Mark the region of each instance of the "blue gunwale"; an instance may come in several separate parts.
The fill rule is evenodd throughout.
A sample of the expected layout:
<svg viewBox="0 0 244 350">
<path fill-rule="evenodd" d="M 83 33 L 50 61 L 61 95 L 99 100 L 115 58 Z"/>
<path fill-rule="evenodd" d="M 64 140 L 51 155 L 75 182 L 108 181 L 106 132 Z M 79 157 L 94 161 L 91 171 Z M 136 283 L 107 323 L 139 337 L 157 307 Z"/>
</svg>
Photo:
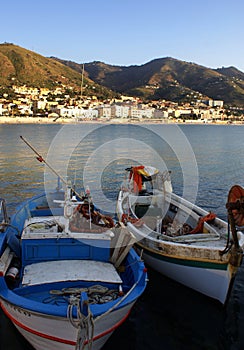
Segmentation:
<svg viewBox="0 0 244 350">
<path fill-rule="evenodd" d="M 67 304 L 61 305 L 52 305 L 42 302 L 40 297 L 39 301 L 24 295 L 32 291 L 36 293 L 38 291 L 46 297 L 48 295 L 47 291 L 51 289 L 61 289 L 70 286 L 74 286 L 76 283 L 71 284 L 66 281 L 60 282 L 59 286 L 54 284 L 50 285 L 45 284 L 35 287 L 23 287 L 24 294 L 21 296 L 21 285 L 15 289 L 10 289 L 7 285 L 4 276 L 0 276 L 0 283 L 1 299 L 5 301 L 14 308 L 17 308 L 35 313 L 59 317 L 67 317 Z M 33 216 L 33 210 L 35 217 L 38 212 L 37 206 L 47 203 L 47 196 L 54 195 L 63 196 L 63 191 L 53 191 L 51 192 L 39 194 L 25 201 L 16 207 L 16 210 L 11 219 L 11 225 L 0 235 L 0 250 L 3 252 L 10 239 L 14 239 L 13 245 L 16 249 L 15 252 L 17 256 L 21 257 L 21 252 L 22 248 L 18 236 L 22 231 L 24 227 L 25 220 Z M 126 266 L 130 266 L 126 273 L 121 273 L 121 277 L 123 281 L 122 286 L 125 293 L 131 289 L 134 284 L 136 284 L 135 288 L 129 293 L 115 309 L 115 311 L 126 306 L 136 301 L 138 297 L 145 290 L 147 277 L 144 264 L 133 249 L 131 249 L 126 259 Z M 91 304 L 91 310 L 94 317 L 104 313 L 124 297 L 120 297 L 116 299 L 103 304 Z M 44 209 L 45 215 L 53 216 L 51 211 L 48 207 Z M 43 209 L 39 210 L 41 220 Z M 74 306 L 74 318 L 77 314 Z M 98 281 L 92 284 L 101 284 Z M 54 208 L 59 210 L 64 208 Z M 96 259 L 94 255 L 91 259 Z M 71 255 L 69 260 L 72 261 Z M 63 259 L 60 255 L 59 259 Z M 83 283 L 81 280 L 79 283 Z"/>
<path fill-rule="evenodd" d="M 1 298 L 3 299 L 14 307 L 18 307 L 35 313 L 39 313 L 61 317 L 67 317 L 67 305 L 52 305 L 31 299 L 20 294 L 21 287 L 14 290 L 8 289 L 3 275 L 0 279 Z M 142 261 L 138 261 L 140 268 L 135 270 L 133 262 L 137 255 L 132 248 L 129 254 L 127 263 L 131 266 L 131 273 L 134 277 L 130 277 L 135 280 L 136 286 L 132 291 L 118 306 L 115 310 L 119 309 L 134 302 L 144 290 L 146 286 L 145 283 L 146 272 Z M 32 290 L 36 292 L 39 290 L 43 295 L 47 296 L 47 290 L 56 289 L 61 289 L 68 286 L 75 286 L 82 281 L 71 284 L 67 282 L 63 283 L 47 284 L 40 286 L 34 286 L 21 288 L 25 294 Z M 94 317 L 102 314 L 118 302 L 122 298 L 118 298 L 115 300 L 102 304 L 91 304 L 91 310 Z M 126 278 L 123 282 L 124 292 L 126 293 L 132 286 Z M 75 308 L 74 309 L 74 318 L 77 314 Z M 93 284 L 101 284 L 97 282 Z"/>
</svg>

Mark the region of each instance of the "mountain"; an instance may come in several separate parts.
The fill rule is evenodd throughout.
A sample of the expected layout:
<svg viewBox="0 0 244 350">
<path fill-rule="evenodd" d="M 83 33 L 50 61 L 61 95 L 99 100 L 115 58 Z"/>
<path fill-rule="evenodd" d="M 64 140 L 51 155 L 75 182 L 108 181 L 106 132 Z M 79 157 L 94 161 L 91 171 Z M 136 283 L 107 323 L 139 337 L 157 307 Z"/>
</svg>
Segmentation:
<svg viewBox="0 0 244 350">
<path fill-rule="evenodd" d="M 217 100 L 224 100 L 225 104 L 240 106 L 244 106 L 244 73 L 233 67 L 217 69 L 208 68 L 194 63 L 179 60 L 169 57 L 153 60 L 140 66 L 134 65 L 128 67 L 124 66 L 116 66 L 110 65 L 97 61 L 85 64 L 85 69 L 89 78 L 104 86 L 120 93 L 137 96 L 148 99 L 163 99 L 175 101 L 185 101 L 194 99 L 211 98 Z M 70 61 L 59 60 L 59 61 L 75 70 L 80 71 L 80 65 Z"/>
<path fill-rule="evenodd" d="M 221 74 L 225 75 L 227 77 L 239 80 L 244 80 L 244 73 L 235 68 L 236 67 L 230 66 L 232 67 L 222 67 L 215 70 Z"/>
<path fill-rule="evenodd" d="M 155 59 L 143 65 L 121 66 L 111 65 L 98 61 L 85 63 L 84 84 L 84 95 L 90 96 L 94 95 L 102 99 L 115 97 L 119 93 L 136 96 L 146 100 L 164 99 L 179 102 L 184 102 L 198 99 L 211 98 L 217 100 L 223 100 L 228 105 L 244 107 L 244 73 L 233 67 L 212 69 L 190 62 L 183 61 L 169 57 Z M 22 85 L 53 88 L 62 85 L 71 87 L 79 93 L 81 86 L 83 65 L 73 62 L 53 57 L 47 58 L 39 54 L 10 43 L 0 44 L 0 86 L 9 87 L 13 85 Z"/>
<path fill-rule="evenodd" d="M 78 92 L 80 91 L 82 78 L 81 73 L 74 69 L 70 68 L 58 61 L 51 58 L 47 58 L 39 54 L 10 43 L 0 44 L 0 86 L 5 87 L 9 87 L 13 85 L 24 85 L 36 87 L 42 87 L 53 88 L 62 85 L 69 87 L 71 87 Z M 101 97 L 115 96 L 115 94 L 108 89 L 92 81 L 89 77 L 85 76 L 84 79 L 84 93 Z"/>
</svg>

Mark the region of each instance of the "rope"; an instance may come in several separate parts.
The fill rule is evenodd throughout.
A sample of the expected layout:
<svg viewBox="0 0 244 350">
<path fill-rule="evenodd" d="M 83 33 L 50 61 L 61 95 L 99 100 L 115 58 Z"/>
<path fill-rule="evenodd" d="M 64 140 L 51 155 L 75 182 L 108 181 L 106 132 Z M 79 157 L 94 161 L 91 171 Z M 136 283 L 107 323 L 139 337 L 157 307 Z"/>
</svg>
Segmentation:
<svg viewBox="0 0 244 350">
<path fill-rule="evenodd" d="M 109 314 L 116 308 L 129 296 L 139 283 L 139 279 L 126 294 L 116 303 L 112 307 L 102 314 L 94 319 L 93 320 L 93 315 L 90 309 L 90 304 L 87 299 L 83 304 L 83 305 L 87 306 L 87 314 L 86 318 L 81 311 L 80 294 L 75 296 L 74 292 L 88 291 L 92 293 L 102 293 L 106 294 L 108 292 L 108 288 L 98 285 L 92 286 L 88 288 L 65 288 L 60 291 L 56 290 L 49 291 L 50 293 L 58 296 L 66 294 L 71 294 L 69 297 L 69 304 L 67 310 L 67 317 L 74 328 L 78 329 L 77 333 L 77 337 L 75 350 L 84 350 L 87 344 L 87 350 L 92 350 L 92 347 L 94 335 L 94 327 L 96 322 L 97 322 Z M 77 313 L 77 318 L 78 319 L 74 320 L 73 315 L 73 308 L 76 307 Z"/>
<path fill-rule="evenodd" d="M 232 243 L 230 241 L 230 227 L 229 218 L 228 220 L 228 234 L 227 238 L 226 247 L 225 246 L 224 250 L 220 251 L 220 255 L 224 255 L 224 254 L 228 253 L 228 252 L 231 248 L 232 247 Z"/>
<path fill-rule="evenodd" d="M 72 325 L 73 327 L 78 328 L 78 325 L 73 318 L 73 310 L 74 306 L 76 306 L 78 311 L 79 307 L 79 303 L 80 299 L 78 297 L 70 296 L 69 300 L 69 304 L 67 310 L 67 317 Z"/>
<path fill-rule="evenodd" d="M 67 317 L 74 328 L 78 329 L 75 350 L 83 350 L 87 344 L 87 350 L 92 350 L 93 339 L 94 335 L 94 323 L 93 318 L 88 301 L 83 302 L 87 307 L 88 315 L 85 317 L 81 310 L 80 297 L 75 296 L 71 295 L 69 299 L 69 304 L 67 310 Z M 73 308 L 76 307 L 77 313 L 77 320 L 74 320 L 73 315 Z M 73 293 L 76 288 L 70 288 L 69 293 L 73 289 Z M 66 293 L 63 289 L 62 293 Z M 55 295 L 57 291 L 54 291 Z M 65 291 L 67 292 L 69 288 Z M 80 290 L 78 288 L 75 290 Z"/>
<path fill-rule="evenodd" d="M 87 344 L 87 350 L 92 350 L 93 339 L 94 335 L 94 325 L 93 316 L 90 310 L 90 307 L 88 302 L 86 302 L 88 313 L 86 317 L 84 315 L 81 311 L 81 307 L 80 298 L 76 297 L 70 297 L 70 302 L 67 309 L 67 316 L 72 326 L 78 329 L 75 350 L 83 350 Z M 77 309 L 77 320 L 79 321 L 75 321 L 72 314 L 73 314 L 73 309 L 75 305 Z"/>
<path fill-rule="evenodd" d="M 72 287 L 64 288 L 60 290 L 50 290 L 50 292 L 48 293 L 55 295 L 77 295 L 83 292 L 85 292 L 89 294 L 92 293 L 100 293 L 104 294 L 110 290 L 106 287 L 99 285 L 93 285 L 93 286 L 86 288 Z"/>
<path fill-rule="evenodd" d="M 96 317 L 94 322 L 96 322 L 102 318 L 110 313 L 124 301 L 131 293 L 135 288 L 139 282 L 139 279 L 132 287 L 120 300 L 104 313 L 97 317 Z"/>
<path fill-rule="evenodd" d="M 78 315 L 79 319 L 78 328 L 77 338 L 75 350 L 84 350 L 85 346 L 87 345 L 87 350 L 92 350 L 93 341 L 94 333 L 94 325 L 93 316 L 90 310 L 89 303 L 87 303 L 88 310 L 88 314 L 86 318 L 81 312 L 80 308 L 76 309 L 78 310 Z"/>
<path fill-rule="evenodd" d="M 71 287 L 69 288 L 64 288 L 60 290 L 50 290 L 49 293 L 55 295 L 71 295 L 71 299 L 72 297 L 72 295 L 77 295 L 83 292 L 87 292 L 89 290 L 86 288 L 82 288 L 76 287 L 78 288 Z"/>
</svg>

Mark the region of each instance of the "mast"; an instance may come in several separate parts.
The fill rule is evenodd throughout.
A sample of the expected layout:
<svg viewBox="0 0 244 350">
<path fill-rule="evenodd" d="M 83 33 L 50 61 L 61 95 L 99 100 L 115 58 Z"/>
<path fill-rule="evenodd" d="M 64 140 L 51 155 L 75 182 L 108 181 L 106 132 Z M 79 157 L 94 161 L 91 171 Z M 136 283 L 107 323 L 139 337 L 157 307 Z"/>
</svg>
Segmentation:
<svg viewBox="0 0 244 350">
<path fill-rule="evenodd" d="M 81 85 L 80 100 L 82 103 L 83 94 L 83 90 L 84 76 L 84 64 L 83 62 L 82 71 L 82 76 Z"/>
</svg>

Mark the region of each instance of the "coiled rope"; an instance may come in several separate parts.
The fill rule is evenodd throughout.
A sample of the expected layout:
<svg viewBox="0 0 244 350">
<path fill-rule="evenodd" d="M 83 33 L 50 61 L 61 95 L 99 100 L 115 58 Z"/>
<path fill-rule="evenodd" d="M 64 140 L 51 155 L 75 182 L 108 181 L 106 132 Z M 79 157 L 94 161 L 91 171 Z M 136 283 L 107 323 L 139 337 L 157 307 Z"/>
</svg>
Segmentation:
<svg viewBox="0 0 244 350">
<path fill-rule="evenodd" d="M 80 298 L 71 295 L 69 304 L 67 310 L 67 317 L 72 325 L 74 327 L 78 329 L 75 350 L 83 350 L 87 344 L 87 349 L 89 350 L 93 349 L 92 348 L 94 333 L 94 325 L 93 316 L 90 310 L 89 304 L 87 301 L 86 304 L 88 312 L 87 316 L 83 316 L 85 315 L 81 312 L 81 307 Z M 77 320 L 75 321 L 73 317 L 73 310 L 74 306 L 76 306 L 77 314 Z"/>
<path fill-rule="evenodd" d="M 102 303 L 114 300 L 119 296 L 118 292 L 114 290 L 110 290 L 106 287 L 99 285 L 95 285 L 88 288 L 64 288 L 60 290 L 51 290 L 50 293 L 55 296 L 68 296 L 69 303 L 67 309 L 67 317 L 74 328 L 78 329 L 77 334 L 76 345 L 75 350 L 84 350 L 87 344 L 87 350 L 92 350 L 92 347 L 94 335 L 94 327 L 96 322 L 97 322 L 109 314 L 121 304 L 132 292 L 138 284 L 139 279 L 126 294 L 115 303 L 112 307 L 102 314 L 94 319 L 92 313 L 90 309 L 90 304 L 94 303 L 99 303 L 95 294 L 98 293 L 105 295 L 100 297 Z M 81 304 L 80 295 L 84 292 L 88 294 L 88 300 L 83 301 L 83 306 L 87 307 L 87 316 L 84 315 L 81 310 Z M 73 314 L 74 306 L 77 311 L 76 319 L 74 319 Z"/>
</svg>

